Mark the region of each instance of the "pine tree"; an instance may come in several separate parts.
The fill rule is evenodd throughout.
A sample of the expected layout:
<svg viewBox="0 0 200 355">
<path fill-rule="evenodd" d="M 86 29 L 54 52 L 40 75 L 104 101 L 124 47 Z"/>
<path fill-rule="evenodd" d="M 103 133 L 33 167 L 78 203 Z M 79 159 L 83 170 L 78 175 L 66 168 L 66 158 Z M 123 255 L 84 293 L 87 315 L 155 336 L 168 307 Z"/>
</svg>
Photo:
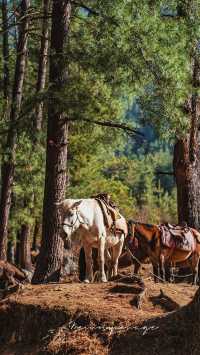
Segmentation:
<svg viewBox="0 0 200 355">
<path fill-rule="evenodd" d="M 15 75 L 12 92 L 12 99 L 10 115 L 10 121 L 9 132 L 8 132 L 6 145 L 4 148 L 4 154 L 1 171 L 2 179 L 1 187 L 0 208 L 0 259 L 6 260 L 7 237 L 8 231 L 8 223 L 10 210 L 11 200 L 11 195 L 14 176 L 15 165 L 16 145 L 17 135 L 16 124 L 20 110 L 22 99 L 23 87 L 25 71 L 26 61 L 27 44 L 28 34 L 29 18 L 27 15 L 30 4 L 30 0 L 22 0 L 20 7 L 21 12 L 20 17 L 21 22 L 20 26 L 20 30 L 17 49 L 17 53 L 15 69 Z"/>
<path fill-rule="evenodd" d="M 66 63 L 64 59 L 64 49 L 66 40 L 69 32 L 69 28 L 71 12 L 71 1 L 59 1 L 53 0 L 52 17 L 51 41 L 50 52 L 50 75 L 49 80 L 51 87 L 52 96 L 48 102 L 48 117 L 47 140 L 47 147 L 46 170 L 43 215 L 43 226 L 41 250 L 39 256 L 35 272 L 32 281 L 34 283 L 38 283 L 50 281 L 59 281 L 62 261 L 62 255 L 63 243 L 60 237 L 61 213 L 60 209 L 54 203 L 63 200 L 65 196 L 66 180 L 67 150 L 67 125 L 65 115 L 62 108 L 58 106 L 56 100 L 52 97 L 62 94 L 62 90 L 67 84 L 67 72 Z"/>
</svg>

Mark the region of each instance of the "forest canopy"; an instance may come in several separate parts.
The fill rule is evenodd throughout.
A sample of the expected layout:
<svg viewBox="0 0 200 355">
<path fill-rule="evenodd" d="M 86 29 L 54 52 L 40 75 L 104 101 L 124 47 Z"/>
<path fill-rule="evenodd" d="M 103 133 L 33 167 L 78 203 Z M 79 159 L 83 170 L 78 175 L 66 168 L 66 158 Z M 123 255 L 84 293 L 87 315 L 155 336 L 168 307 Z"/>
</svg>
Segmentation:
<svg viewBox="0 0 200 355">
<path fill-rule="evenodd" d="M 7 132 L 13 129 L 16 133 L 15 176 L 13 186 L 10 218 L 9 223 L 9 238 L 15 238 L 22 225 L 29 223 L 33 232 L 36 221 L 42 221 L 42 211 L 45 171 L 46 149 L 47 107 L 50 101 L 64 113 L 69 125 L 67 179 L 66 197 L 88 197 L 100 192 L 109 192 L 126 216 L 155 223 L 166 221 L 177 222 L 176 201 L 176 191 L 172 164 L 174 143 L 188 132 L 190 125 L 187 113 L 187 103 L 193 89 L 191 79 L 191 56 L 199 56 L 199 49 L 196 45 L 199 38 L 199 19 L 196 12 L 198 5 L 196 1 L 124 1 L 102 1 L 72 2 L 69 32 L 64 49 L 67 82 L 58 93 L 53 91 L 47 74 L 45 86 L 41 90 L 37 89 L 41 34 L 43 30 L 44 6 L 46 2 L 46 26 L 49 30 L 46 40 L 50 40 L 51 7 L 49 2 L 31 1 L 28 7 L 27 47 L 25 56 L 26 66 L 24 77 L 22 99 L 16 116 L 10 125 L 13 86 L 20 33 L 23 20 L 20 16 L 20 2 L 2 1 L 0 56 L 1 80 L 0 101 L 1 119 L 0 123 L 1 145 L 1 164 L 6 163 L 10 153 L 7 138 Z M 42 126 L 36 130 L 36 107 L 43 101 Z M 135 134 L 122 129 L 106 126 L 106 122 L 125 125 L 136 130 Z M 47 68 L 50 56 L 55 54 L 48 51 L 47 60 Z M 6 3 L 7 20 L 2 9 Z M 4 52 L 7 39 L 7 54 Z"/>
</svg>

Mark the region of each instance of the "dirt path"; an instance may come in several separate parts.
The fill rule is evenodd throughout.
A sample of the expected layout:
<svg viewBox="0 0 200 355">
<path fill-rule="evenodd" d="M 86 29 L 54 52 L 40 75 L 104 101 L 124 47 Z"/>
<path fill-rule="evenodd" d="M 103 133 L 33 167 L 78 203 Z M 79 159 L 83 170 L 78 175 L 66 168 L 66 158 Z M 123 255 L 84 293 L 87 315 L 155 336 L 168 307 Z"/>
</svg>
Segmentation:
<svg viewBox="0 0 200 355">
<path fill-rule="evenodd" d="M 144 323 L 164 316 L 190 302 L 197 288 L 188 284 L 156 284 L 146 276 L 145 281 L 148 291 L 140 311 L 135 306 L 135 297 L 140 290 L 136 284 L 128 283 L 126 279 L 105 284 L 84 284 L 76 282 L 71 282 L 63 284 L 34 285 L 27 285 L 17 293 L 11 296 L 0 304 L 0 326 L 2 330 L 0 338 L 1 342 L 0 351 L 1 355 L 36 354 L 104 354 L 113 353 L 112 344 L 116 343 L 116 336 L 131 329 L 137 330 L 141 336 L 146 330 Z M 121 348 L 119 355 L 123 353 Z M 120 349 L 120 342 L 118 348 Z"/>
</svg>

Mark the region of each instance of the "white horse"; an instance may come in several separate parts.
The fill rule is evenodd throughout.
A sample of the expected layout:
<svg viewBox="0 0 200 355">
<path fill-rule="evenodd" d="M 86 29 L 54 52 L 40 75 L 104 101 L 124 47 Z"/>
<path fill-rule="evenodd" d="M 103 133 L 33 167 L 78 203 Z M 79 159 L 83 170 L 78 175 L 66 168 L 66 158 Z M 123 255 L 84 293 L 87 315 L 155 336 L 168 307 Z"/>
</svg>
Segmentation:
<svg viewBox="0 0 200 355">
<path fill-rule="evenodd" d="M 62 236 L 64 243 L 78 241 L 82 243 L 85 252 L 86 266 L 86 273 L 85 282 L 89 282 L 93 280 L 92 248 L 97 248 L 99 253 L 100 275 L 100 279 L 103 283 L 107 281 L 104 268 L 106 251 L 110 248 L 112 249 L 112 258 L 111 265 L 113 276 L 117 275 L 118 269 L 118 259 L 122 251 L 125 236 L 127 235 L 127 226 L 125 218 L 122 215 L 117 221 L 117 232 L 115 233 L 109 230 L 105 226 L 103 213 L 97 201 L 91 198 L 92 199 L 67 199 L 58 204 L 62 207 L 63 215 L 63 229 L 65 233 Z"/>
</svg>

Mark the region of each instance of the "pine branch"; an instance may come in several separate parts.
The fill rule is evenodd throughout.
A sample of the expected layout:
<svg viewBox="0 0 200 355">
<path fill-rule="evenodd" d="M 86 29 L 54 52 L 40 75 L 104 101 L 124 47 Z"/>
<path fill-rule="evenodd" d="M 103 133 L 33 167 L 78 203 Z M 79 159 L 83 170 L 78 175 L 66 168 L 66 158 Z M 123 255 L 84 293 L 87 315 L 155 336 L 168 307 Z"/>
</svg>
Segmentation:
<svg viewBox="0 0 200 355">
<path fill-rule="evenodd" d="M 139 136 L 144 138 L 144 134 L 129 126 L 122 123 L 118 123 L 111 121 L 101 121 L 91 120 L 86 118 L 82 118 L 79 120 L 83 121 L 88 122 L 88 123 L 102 126 L 106 127 L 110 127 L 124 130 L 125 131 L 130 134 L 134 134 L 139 135 Z M 67 121 L 74 121 L 77 119 L 67 119 Z"/>
<path fill-rule="evenodd" d="M 27 14 L 20 18 L 17 22 L 9 24 L 6 28 L 5 26 L 4 29 L 0 30 L 0 34 L 3 34 L 11 29 L 17 27 L 15 26 L 21 25 L 22 21 L 27 18 L 30 18 L 32 22 L 34 21 L 43 20 L 45 18 L 49 18 L 49 20 L 52 16 L 50 12 L 49 12 L 48 16 L 43 16 L 41 11 L 31 12 L 33 10 L 31 9 Z M 1 22 L 0 27 L 2 27 L 1 25 L 4 23 L 2 23 Z"/>
<path fill-rule="evenodd" d="M 170 13 L 166 14 L 162 13 L 164 14 L 161 14 L 161 17 L 164 18 L 178 19 L 181 17 L 176 14 L 168 14 Z"/>
<path fill-rule="evenodd" d="M 11 12 L 10 17 L 9 15 L 7 20 L 0 23 L 0 27 L 2 27 L 6 25 L 10 20 L 10 18 L 11 20 L 14 15 L 15 17 L 16 11 L 19 11 L 20 9 L 21 3 L 20 3 L 17 8 L 16 8 Z"/>
<path fill-rule="evenodd" d="M 81 8 L 85 9 L 87 11 L 91 14 L 95 16 L 100 16 L 105 19 L 105 20 L 110 22 L 112 24 L 116 26 L 119 26 L 119 24 L 113 17 L 107 16 L 104 15 L 89 7 L 83 3 L 81 2 L 73 1 L 73 5 L 74 3 L 75 5 L 80 7 Z"/>
<path fill-rule="evenodd" d="M 170 171 L 172 172 L 168 171 L 170 172 L 160 171 L 156 171 L 155 174 L 158 175 L 167 175 L 174 176 L 174 172 Z"/>
</svg>

